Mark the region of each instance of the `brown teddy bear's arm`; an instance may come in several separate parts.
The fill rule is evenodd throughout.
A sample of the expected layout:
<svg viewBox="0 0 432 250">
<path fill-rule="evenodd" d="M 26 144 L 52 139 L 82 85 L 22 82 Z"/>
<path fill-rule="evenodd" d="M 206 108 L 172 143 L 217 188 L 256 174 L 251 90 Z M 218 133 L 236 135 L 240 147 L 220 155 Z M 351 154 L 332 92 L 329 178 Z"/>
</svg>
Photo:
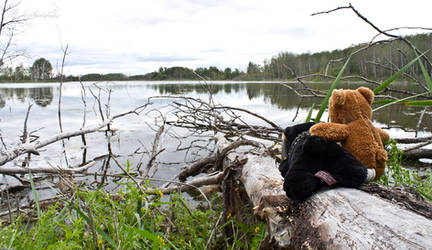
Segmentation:
<svg viewBox="0 0 432 250">
<path fill-rule="evenodd" d="M 387 132 L 379 128 L 375 128 L 378 133 L 380 136 L 382 143 L 385 144 L 390 140 L 390 138 Z"/>
<path fill-rule="evenodd" d="M 310 131 L 310 134 L 315 136 L 319 136 L 328 140 L 335 141 L 344 141 L 349 135 L 349 128 L 348 126 L 344 124 L 332 123 L 318 123 L 311 127 L 309 131 Z"/>
</svg>

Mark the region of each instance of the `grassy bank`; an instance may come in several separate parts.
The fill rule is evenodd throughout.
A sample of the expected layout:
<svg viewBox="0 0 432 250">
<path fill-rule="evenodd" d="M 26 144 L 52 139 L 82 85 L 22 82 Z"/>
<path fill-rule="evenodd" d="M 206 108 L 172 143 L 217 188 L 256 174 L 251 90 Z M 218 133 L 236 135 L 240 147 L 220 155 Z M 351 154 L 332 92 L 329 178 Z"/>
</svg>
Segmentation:
<svg viewBox="0 0 432 250">
<path fill-rule="evenodd" d="M 172 195 L 166 198 L 161 194 L 152 197 L 143 193 L 133 184 L 125 184 L 124 190 L 112 196 L 102 190 L 95 190 L 77 189 L 74 195 L 49 207 L 44 211 L 40 211 L 37 201 L 32 215 L 15 218 L 10 225 L 2 224 L 0 231 L 0 249 L 7 249 L 96 249 L 194 249 L 217 248 L 245 248 L 256 249 L 265 235 L 265 227 L 263 223 L 253 218 L 251 208 L 245 208 L 244 214 L 248 216 L 248 223 L 240 222 L 232 218 L 221 218 L 222 211 L 221 200 L 217 195 L 212 198 L 212 210 L 204 205 L 193 208 L 192 203 L 180 195 Z M 225 227 L 231 227 L 235 233 L 229 238 L 224 237 L 222 233 Z"/>
</svg>

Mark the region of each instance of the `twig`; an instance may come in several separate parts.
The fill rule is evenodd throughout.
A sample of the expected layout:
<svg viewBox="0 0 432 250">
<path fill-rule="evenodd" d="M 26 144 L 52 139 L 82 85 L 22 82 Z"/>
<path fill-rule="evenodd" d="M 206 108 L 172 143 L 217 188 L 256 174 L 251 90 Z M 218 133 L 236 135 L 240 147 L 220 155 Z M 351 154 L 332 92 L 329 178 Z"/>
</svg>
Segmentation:
<svg viewBox="0 0 432 250">
<path fill-rule="evenodd" d="M 219 218 L 218 219 L 214 225 L 210 235 L 206 244 L 206 245 L 205 249 L 209 249 L 209 246 L 213 238 L 213 236 L 221 220 L 224 213 L 223 210 L 220 214 Z"/>
<path fill-rule="evenodd" d="M 22 143 L 26 143 L 28 138 L 28 136 L 27 125 L 30 111 L 33 105 L 34 104 L 29 104 L 26 114 L 24 122 L 23 133 L 21 140 Z"/>
<path fill-rule="evenodd" d="M 80 80 L 81 90 L 81 98 L 84 106 L 83 109 L 83 120 L 82 127 L 83 129 L 86 125 L 87 109 L 86 95 L 86 91 L 84 86 L 82 82 Z M 86 162 L 87 152 L 87 144 L 85 134 L 81 135 L 81 139 L 84 147 L 82 161 L 83 163 Z"/>
<path fill-rule="evenodd" d="M 92 233 L 93 242 L 95 246 L 96 249 L 99 249 L 98 242 L 98 235 L 96 231 L 93 218 L 92 213 L 89 206 L 88 205 L 84 203 L 84 205 L 86 208 L 88 214 L 90 226 Z"/>
<path fill-rule="evenodd" d="M 114 229 L 115 229 L 116 237 L 116 241 L 119 248 L 120 250 L 120 243 L 118 230 L 117 221 L 117 217 L 115 215 L 115 211 L 114 213 L 115 208 L 113 203 L 111 203 L 111 208 L 112 206 L 111 213 L 113 217 Z M 109 193 L 108 192 L 109 200 L 112 201 L 111 194 Z"/>
<path fill-rule="evenodd" d="M 349 6 L 341 6 L 343 7 L 338 7 L 334 9 L 327 11 L 325 11 L 317 12 L 310 15 L 312 16 L 324 14 L 328 14 L 335 11 L 343 9 L 348 9 L 352 7 Z"/>
<path fill-rule="evenodd" d="M 151 153 L 150 158 L 150 159 L 143 174 L 144 177 L 148 177 L 149 176 L 149 172 L 152 166 L 154 161 L 159 154 L 165 150 L 166 149 L 159 150 L 158 152 L 159 141 L 162 134 L 164 130 L 164 124 L 162 124 L 156 134 L 154 139 Z"/>
<path fill-rule="evenodd" d="M 29 136 L 28 135 L 27 126 L 29 114 L 32 106 L 32 104 L 29 104 L 26 114 L 24 122 L 23 133 L 21 140 L 21 144 L 22 142 L 23 144 L 27 143 L 27 141 Z M 31 158 L 31 153 L 28 153 L 22 164 L 22 167 L 25 167 L 29 162 Z"/>
<path fill-rule="evenodd" d="M 9 219 L 12 223 L 12 212 L 10 202 L 9 194 L 9 190 L 6 190 L 7 203 L 8 211 Z"/>
<path fill-rule="evenodd" d="M 416 129 L 415 137 L 417 137 L 418 132 L 420 129 L 421 124 L 423 120 L 424 114 L 426 113 L 427 107 L 425 107 L 421 113 L 420 117 L 417 124 Z"/>
<path fill-rule="evenodd" d="M 61 116 L 61 112 L 62 94 L 63 78 L 63 74 L 65 63 L 66 56 L 67 54 L 68 46 L 67 44 L 65 48 L 63 51 L 63 55 L 61 68 L 60 77 L 59 95 L 58 106 L 58 121 L 60 129 L 60 132 L 64 132 L 63 131 Z"/>
</svg>

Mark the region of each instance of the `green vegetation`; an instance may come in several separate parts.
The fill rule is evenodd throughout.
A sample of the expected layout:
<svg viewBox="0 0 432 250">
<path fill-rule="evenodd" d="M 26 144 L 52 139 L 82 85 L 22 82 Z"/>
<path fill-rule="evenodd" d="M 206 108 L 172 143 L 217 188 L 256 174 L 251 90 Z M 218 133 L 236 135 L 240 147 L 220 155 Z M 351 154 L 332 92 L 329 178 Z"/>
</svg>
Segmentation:
<svg viewBox="0 0 432 250">
<path fill-rule="evenodd" d="M 36 81 L 45 80 L 47 80 L 51 78 L 52 70 L 52 66 L 50 62 L 44 58 L 38 58 L 33 64 L 29 71 L 30 71 L 31 74 L 31 78 Z"/>
<path fill-rule="evenodd" d="M 257 249 L 265 234 L 265 225 L 251 216 L 248 224 L 237 221 L 232 217 L 225 220 L 219 220 L 222 213 L 221 200 L 219 196 L 214 196 L 212 201 L 214 210 L 198 207 L 193 209 L 191 204 L 183 197 L 175 194 L 164 198 L 161 192 L 152 198 L 147 194 L 143 194 L 135 184 L 125 183 L 124 190 L 112 196 L 102 190 L 89 191 L 84 189 L 77 189 L 74 195 L 70 198 L 51 206 L 45 211 L 34 210 L 32 215 L 37 217 L 37 222 L 29 222 L 28 217 L 20 216 L 9 225 L 0 225 L 0 249 L 81 249 L 85 248 L 122 249 L 203 249 L 207 246 L 211 248 L 244 248 L 246 241 L 250 249 Z M 221 233 L 226 226 L 234 230 L 233 238 L 224 238 Z M 243 212 L 249 216 L 253 214 L 250 207 Z"/>
<path fill-rule="evenodd" d="M 139 80 L 205 80 L 209 79 L 214 80 L 231 80 L 236 79 L 242 73 L 237 69 L 233 71 L 231 68 L 226 68 L 224 71 L 220 70 L 216 67 L 212 66 L 208 68 L 198 68 L 195 70 L 183 67 L 159 68 L 159 71 L 150 73 L 139 77 L 137 76 L 132 76 L 132 78 Z M 204 79 L 199 79 L 202 77 Z"/>
<path fill-rule="evenodd" d="M 409 170 L 402 167 L 403 161 L 403 152 L 397 148 L 396 141 L 393 140 L 389 143 L 387 167 L 386 171 L 386 175 L 382 176 L 377 182 L 384 185 L 391 186 L 399 186 L 403 185 L 412 187 L 416 189 L 422 196 L 431 201 L 432 201 L 432 173 L 430 168 L 422 178 L 416 171 Z"/>
</svg>

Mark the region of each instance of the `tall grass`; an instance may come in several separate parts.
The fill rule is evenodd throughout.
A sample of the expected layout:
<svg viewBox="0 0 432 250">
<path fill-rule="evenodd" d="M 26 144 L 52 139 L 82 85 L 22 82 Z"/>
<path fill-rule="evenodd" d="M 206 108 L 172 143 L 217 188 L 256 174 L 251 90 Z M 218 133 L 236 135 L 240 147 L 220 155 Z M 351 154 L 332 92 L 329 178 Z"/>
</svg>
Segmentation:
<svg viewBox="0 0 432 250">
<path fill-rule="evenodd" d="M 39 211 L 37 221 L 30 224 L 28 218 L 20 216 L 9 225 L 0 224 L 0 249 L 116 249 L 194 249 L 217 248 L 244 248 L 247 244 L 250 249 L 257 249 L 265 233 L 265 225 L 251 216 L 247 225 L 230 217 L 223 226 L 218 219 L 222 213 L 221 200 L 219 196 L 213 196 L 214 210 L 203 208 L 193 208 L 192 204 L 180 195 L 172 195 L 168 197 L 157 196 L 151 200 L 148 194 L 143 194 L 135 185 L 126 183 L 124 190 L 113 196 L 102 190 L 78 190 L 71 199 L 56 203 L 45 211 Z M 221 233 L 224 227 L 233 227 L 235 233 L 232 239 L 224 239 Z M 243 212 L 252 216 L 252 209 Z"/>
</svg>

